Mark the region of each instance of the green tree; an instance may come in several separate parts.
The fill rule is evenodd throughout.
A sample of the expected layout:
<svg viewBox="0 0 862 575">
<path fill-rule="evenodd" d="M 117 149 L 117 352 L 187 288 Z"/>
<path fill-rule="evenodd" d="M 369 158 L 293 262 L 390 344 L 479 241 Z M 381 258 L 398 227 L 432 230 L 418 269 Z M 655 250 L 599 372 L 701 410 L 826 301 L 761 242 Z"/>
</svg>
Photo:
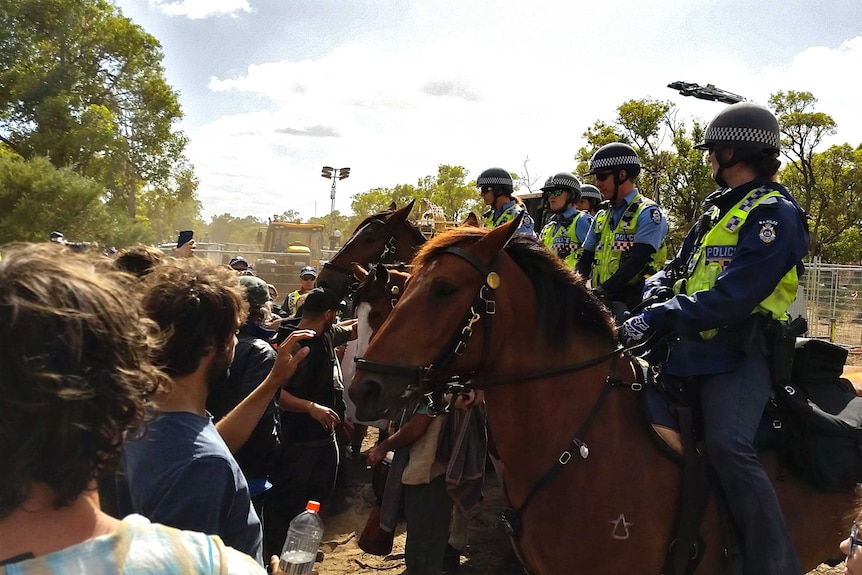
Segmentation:
<svg viewBox="0 0 862 575">
<path fill-rule="evenodd" d="M 431 202 L 443 208 L 448 221 L 462 221 L 476 202 L 478 196 L 475 182 L 467 182 L 467 171 L 464 167 L 441 164 L 438 168 L 438 172 L 429 198 Z"/>
<path fill-rule="evenodd" d="M 66 167 L 100 182 L 107 191 L 108 202 L 134 217 L 138 207 L 137 194 L 149 187 L 154 191 L 167 189 L 173 177 L 184 169 L 183 155 L 187 138 L 173 126 L 182 117 L 177 95 L 165 81 L 159 42 L 122 15 L 118 8 L 107 0 L 0 0 L 0 135 L 25 158 L 46 155 L 56 167 Z"/>
<path fill-rule="evenodd" d="M 19 241 L 46 241 L 51 231 L 60 231 L 71 241 L 90 241 L 106 246 L 125 246 L 138 241 L 151 241 L 147 231 L 123 214 L 117 215 L 108 210 L 101 199 L 104 190 L 97 182 L 79 175 L 67 168 L 57 169 L 45 158 L 34 158 L 30 160 L 0 155 L 0 243 Z"/>
<path fill-rule="evenodd" d="M 213 216 L 207 230 L 207 239 L 214 243 L 256 244 L 258 232 L 266 230 L 268 223 L 252 216 L 247 216 L 239 218 L 227 213 Z"/>
<path fill-rule="evenodd" d="M 575 158 L 578 162 L 577 173 L 588 172 L 588 161 L 597 149 L 609 143 L 622 142 L 632 146 L 638 154 L 642 168 L 636 184 L 640 191 L 660 204 L 669 222 L 669 243 L 675 248 L 699 215 L 701 203 L 708 193 L 716 188 L 701 151 L 694 149 L 694 144 L 703 137 L 703 127 L 695 121 L 690 131 L 685 122 L 677 120 L 673 104 L 649 99 L 624 101 L 617 110 L 617 117 L 612 125 L 598 119 L 583 135 L 587 144 L 578 151 Z"/>
<path fill-rule="evenodd" d="M 170 185 L 166 188 L 155 186 L 141 191 L 139 198 L 140 209 L 137 217 L 144 220 L 148 226 L 152 228 L 154 236 L 159 243 L 176 241 L 176 231 L 189 229 L 195 230 L 199 240 L 204 236 L 206 225 L 200 216 L 201 204 L 196 195 L 198 181 L 189 167 L 176 173 L 171 179 Z"/>
<path fill-rule="evenodd" d="M 782 153 L 790 163 L 788 167 L 798 176 L 795 180 L 799 186 L 795 192 L 802 207 L 809 212 L 816 201 L 817 187 L 817 176 L 813 165 L 815 150 L 827 135 L 835 135 L 837 126 L 833 118 L 825 113 L 812 111 L 818 100 L 810 92 L 780 91 L 769 97 L 769 105 L 774 109 L 782 135 Z"/>
</svg>

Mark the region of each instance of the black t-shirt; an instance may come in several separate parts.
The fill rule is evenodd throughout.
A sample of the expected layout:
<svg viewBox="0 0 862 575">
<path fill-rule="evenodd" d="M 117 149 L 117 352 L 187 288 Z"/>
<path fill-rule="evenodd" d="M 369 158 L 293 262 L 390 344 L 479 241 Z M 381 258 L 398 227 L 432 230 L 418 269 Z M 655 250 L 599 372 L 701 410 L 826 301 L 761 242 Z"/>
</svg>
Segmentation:
<svg viewBox="0 0 862 575">
<path fill-rule="evenodd" d="M 345 343 L 350 339 L 351 329 L 333 325 L 330 330 L 316 337 L 304 341 L 299 344 L 310 348 L 309 354 L 299 365 L 295 373 L 284 385 L 284 389 L 298 398 L 308 400 L 333 409 L 343 418 L 344 414 L 344 404 L 342 384 L 340 380 L 340 369 L 334 348 Z M 307 413 L 281 411 L 282 437 L 286 443 L 292 443 L 325 440 L 333 435 L 327 431 Z"/>
</svg>

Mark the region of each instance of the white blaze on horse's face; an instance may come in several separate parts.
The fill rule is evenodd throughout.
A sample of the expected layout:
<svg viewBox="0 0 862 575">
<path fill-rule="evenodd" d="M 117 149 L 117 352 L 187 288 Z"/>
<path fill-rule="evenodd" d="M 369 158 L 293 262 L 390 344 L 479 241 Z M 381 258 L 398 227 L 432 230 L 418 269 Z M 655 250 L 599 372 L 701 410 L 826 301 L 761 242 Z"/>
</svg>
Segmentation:
<svg viewBox="0 0 862 575">
<path fill-rule="evenodd" d="M 358 320 L 357 325 L 357 344 L 356 357 L 363 357 L 366 350 L 369 344 L 371 337 L 374 333 L 369 324 L 369 316 L 371 309 L 371 304 L 367 302 L 362 302 L 356 309 L 356 316 Z"/>
</svg>

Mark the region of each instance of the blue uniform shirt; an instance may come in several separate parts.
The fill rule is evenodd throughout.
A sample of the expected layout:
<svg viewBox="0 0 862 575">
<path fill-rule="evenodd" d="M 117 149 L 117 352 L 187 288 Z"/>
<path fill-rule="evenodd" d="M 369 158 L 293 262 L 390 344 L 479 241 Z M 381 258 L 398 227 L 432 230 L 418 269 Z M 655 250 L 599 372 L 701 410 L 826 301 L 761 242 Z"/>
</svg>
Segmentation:
<svg viewBox="0 0 862 575">
<path fill-rule="evenodd" d="M 587 212 L 583 212 L 587 217 L 580 217 L 575 224 L 575 235 L 579 243 L 583 245 L 592 223 L 592 216 Z M 575 206 L 569 206 L 566 210 L 559 215 L 552 218 L 549 223 L 553 225 L 555 234 L 561 226 L 561 222 L 570 220 L 576 215 L 577 209 Z"/>
<path fill-rule="evenodd" d="M 658 251 L 668 231 L 668 223 L 657 205 L 645 206 L 638 215 L 634 243 L 648 244 Z M 610 220 L 608 224 L 612 229 L 616 227 L 625 211 L 638 193 L 637 187 L 625 196 L 620 204 L 610 208 Z M 594 226 L 591 226 L 584 242 L 584 250 L 595 252 L 599 237 L 595 232 Z M 654 217 L 653 212 L 658 212 L 660 217 Z"/>
<path fill-rule="evenodd" d="M 740 347 L 740 334 L 731 329 L 721 329 L 716 337 L 703 342 L 698 336 L 699 332 L 715 328 L 738 326 L 748 319 L 753 309 L 772 292 L 782 277 L 795 266 L 800 277 L 803 271 L 802 258 L 807 254 L 809 239 L 801 209 L 788 191 L 778 184 L 762 180 L 756 180 L 720 194 L 713 201 L 724 213 L 735 205 L 751 190 L 764 185 L 781 193 L 783 197 L 765 200 L 753 209 L 738 232 L 738 242 L 732 257 L 712 288 L 690 296 L 679 294 L 664 303 L 649 308 L 647 323 L 659 331 L 672 331 L 682 337 L 675 345 L 666 367 L 668 374 L 680 376 L 723 373 L 733 370 L 745 352 Z M 647 280 L 645 291 L 657 285 L 669 285 L 668 271 L 676 266 L 684 271 L 695 246 L 697 233 L 693 227 L 689 232 L 681 249 L 671 264 Z"/>
</svg>

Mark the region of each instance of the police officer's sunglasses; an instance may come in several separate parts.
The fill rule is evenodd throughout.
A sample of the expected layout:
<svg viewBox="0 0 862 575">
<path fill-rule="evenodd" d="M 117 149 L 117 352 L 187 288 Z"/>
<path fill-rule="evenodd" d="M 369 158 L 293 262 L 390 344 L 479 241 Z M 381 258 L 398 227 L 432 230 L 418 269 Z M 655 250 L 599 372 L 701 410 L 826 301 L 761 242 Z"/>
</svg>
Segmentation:
<svg viewBox="0 0 862 575">
<path fill-rule="evenodd" d="M 855 550 L 862 542 L 857 537 L 858 530 L 859 526 L 855 520 L 852 524 L 850 531 L 849 540 L 850 542 L 848 554 L 848 558 L 853 556 Z"/>
<path fill-rule="evenodd" d="M 605 172 L 603 173 L 598 173 L 594 174 L 595 179 L 598 181 L 604 181 L 609 177 L 613 175 L 613 172 Z"/>
<path fill-rule="evenodd" d="M 559 189 L 553 189 L 546 192 L 549 196 L 554 197 L 558 197 L 568 190 L 566 190 L 558 188 Z"/>
</svg>

